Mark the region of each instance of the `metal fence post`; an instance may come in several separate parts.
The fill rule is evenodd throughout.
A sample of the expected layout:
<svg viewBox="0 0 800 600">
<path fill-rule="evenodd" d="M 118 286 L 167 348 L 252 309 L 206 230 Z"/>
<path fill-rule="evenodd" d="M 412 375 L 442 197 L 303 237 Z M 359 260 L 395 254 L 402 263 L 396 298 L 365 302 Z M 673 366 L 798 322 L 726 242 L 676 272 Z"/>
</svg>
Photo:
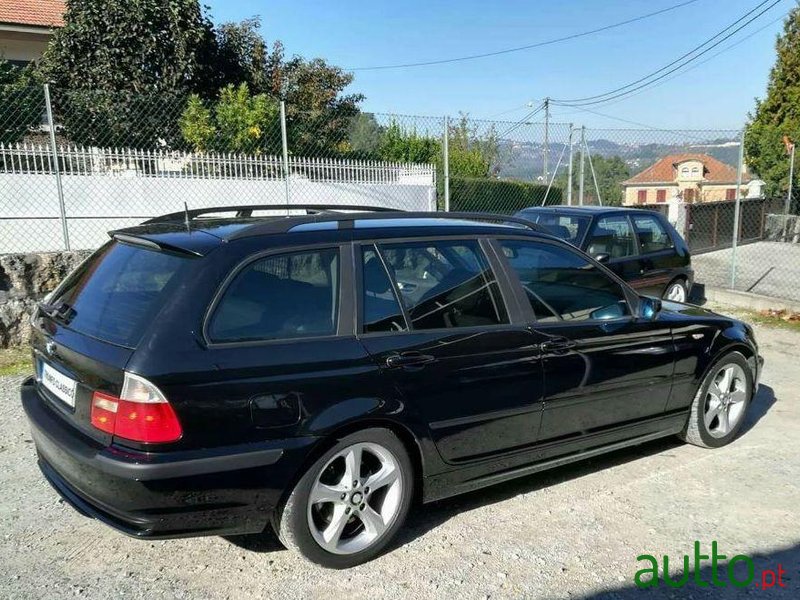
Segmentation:
<svg viewBox="0 0 800 600">
<path fill-rule="evenodd" d="M 449 172 L 449 116 L 444 116 L 444 128 L 442 149 L 443 155 L 443 175 L 444 197 L 444 209 L 446 212 L 450 212 L 450 192 L 449 185 L 450 181 Z"/>
<path fill-rule="evenodd" d="M 784 210 L 784 226 L 783 237 L 784 241 L 788 241 L 788 217 L 791 209 L 791 205 L 793 189 L 793 181 L 794 171 L 795 153 L 796 143 L 792 142 L 790 157 L 789 177 L 788 184 L 788 190 Z"/>
<path fill-rule="evenodd" d="M 285 108 L 285 102 L 281 100 L 280 107 L 281 130 L 282 142 L 282 152 L 283 172 L 285 187 L 285 202 L 288 206 L 290 203 L 290 187 L 289 176 L 288 153 L 288 143 L 287 128 Z"/>
<path fill-rule="evenodd" d="M 567 193 L 567 204 L 571 206 L 572 203 L 573 172 L 573 124 L 569 123 L 569 134 L 568 138 L 569 152 L 568 172 Z"/>
<path fill-rule="evenodd" d="M 745 129 L 741 131 L 739 154 L 737 168 L 737 183 L 735 200 L 734 219 L 732 235 L 731 273 L 730 288 L 735 290 L 736 276 L 736 257 L 739 233 L 739 226 L 741 207 L 741 188 L 744 163 L 744 149 Z"/>
<path fill-rule="evenodd" d="M 585 167 L 585 126 L 581 126 L 580 154 L 579 181 L 579 205 L 583 206 L 584 202 Z"/>
<path fill-rule="evenodd" d="M 65 249 L 69 251 L 70 245 L 62 181 L 58 161 L 54 122 L 50 95 L 49 84 L 45 83 L 43 87 L 48 125 L 51 150 L 51 164 L 55 179 L 59 204 L 61 223 Z"/>
</svg>

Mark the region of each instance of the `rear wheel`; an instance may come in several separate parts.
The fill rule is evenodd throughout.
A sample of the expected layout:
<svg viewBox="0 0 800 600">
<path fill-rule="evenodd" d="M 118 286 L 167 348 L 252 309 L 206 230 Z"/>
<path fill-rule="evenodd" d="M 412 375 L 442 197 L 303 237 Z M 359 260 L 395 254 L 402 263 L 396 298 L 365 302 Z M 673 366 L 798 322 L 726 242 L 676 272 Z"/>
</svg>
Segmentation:
<svg viewBox="0 0 800 600">
<path fill-rule="evenodd" d="M 720 360 L 708 373 L 693 402 L 687 426 L 681 436 L 687 442 L 703 447 L 721 447 L 731 442 L 736 436 L 744 422 L 744 418 L 752 396 L 753 384 L 752 375 L 746 360 L 742 354 L 733 352 Z"/>
<path fill-rule="evenodd" d="M 686 281 L 682 279 L 676 279 L 670 283 L 664 291 L 663 298 L 672 301 L 684 303 L 688 298 L 688 291 Z"/>
<path fill-rule="evenodd" d="M 370 560 L 378 555 L 391 541 L 404 522 L 411 502 L 413 482 L 411 462 L 402 443 L 390 430 L 374 428 L 361 431 L 343 438 L 313 464 L 296 485 L 274 523 L 277 534 L 286 547 L 295 550 L 312 562 L 331 568 L 348 568 Z"/>
</svg>

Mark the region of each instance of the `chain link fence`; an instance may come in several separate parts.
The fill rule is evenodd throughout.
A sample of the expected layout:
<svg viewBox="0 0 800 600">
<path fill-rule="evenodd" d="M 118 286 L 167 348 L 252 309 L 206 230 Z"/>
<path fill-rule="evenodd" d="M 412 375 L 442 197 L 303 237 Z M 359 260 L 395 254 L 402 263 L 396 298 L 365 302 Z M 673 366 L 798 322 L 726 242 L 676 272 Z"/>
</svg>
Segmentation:
<svg viewBox="0 0 800 600">
<path fill-rule="evenodd" d="M 765 185 L 746 169 L 741 152 L 742 132 L 734 130 L 585 129 L 567 123 L 481 120 L 468 117 L 431 117 L 339 111 L 310 111 L 266 101 L 232 88 L 215 101 L 180 95 L 152 97 L 28 87 L 0 86 L 0 253 L 95 248 L 107 238 L 107 231 L 131 225 L 162 213 L 215 206 L 327 204 L 383 206 L 409 210 L 457 210 L 512 214 L 525 207 L 547 205 L 626 206 L 663 212 L 689 243 L 698 282 L 800 301 L 800 222 L 796 203 L 765 196 Z"/>
</svg>

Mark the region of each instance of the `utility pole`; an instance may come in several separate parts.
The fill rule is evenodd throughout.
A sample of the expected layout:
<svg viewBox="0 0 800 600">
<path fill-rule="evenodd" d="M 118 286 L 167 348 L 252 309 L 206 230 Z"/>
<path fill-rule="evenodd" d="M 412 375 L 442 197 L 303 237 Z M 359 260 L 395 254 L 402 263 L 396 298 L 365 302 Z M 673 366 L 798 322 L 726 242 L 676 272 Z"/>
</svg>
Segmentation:
<svg viewBox="0 0 800 600">
<path fill-rule="evenodd" d="M 285 202 L 287 206 L 290 204 L 290 178 L 288 160 L 288 139 L 286 117 L 285 106 L 285 102 L 281 100 L 280 105 L 281 133 L 282 141 L 282 158 L 285 193 Z M 287 215 L 290 213 L 287 207 Z"/>
<path fill-rule="evenodd" d="M 568 172 L 567 193 L 567 203 L 570 207 L 572 204 L 573 172 L 573 124 L 569 123 L 569 134 L 568 138 L 569 152 Z"/>
<path fill-rule="evenodd" d="M 544 139 L 544 149 L 543 172 L 545 182 L 549 181 L 549 138 L 550 100 L 548 96 L 544 101 L 545 116 Z"/>
<path fill-rule="evenodd" d="M 579 205 L 583 206 L 584 202 L 584 187 L 585 165 L 585 126 L 581 126 L 580 156 L 579 181 Z"/>
<path fill-rule="evenodd" d="M 445 116 L 443 126 L 444 131 L 443 136 L 442 150 L 443 154 L 444 202 L 444 212 L 450 212 L 450 191 L 449 186 L 450 182 L 449 171 L 449 116 Z"/>
<path fill-rule="evenodd" d="M 741 132 L 737 170 L 736 194 L 735 198 L 734 219 L 732 237 L 731 260 L 731 271 L 730 288 L 735 290 L 736 282 L 736 265 L 738 241 L 739 236 L 741 212 L 741 192 L 742 178 L 744 166 L 744 156 L 745 128 Z"/>
</svg>

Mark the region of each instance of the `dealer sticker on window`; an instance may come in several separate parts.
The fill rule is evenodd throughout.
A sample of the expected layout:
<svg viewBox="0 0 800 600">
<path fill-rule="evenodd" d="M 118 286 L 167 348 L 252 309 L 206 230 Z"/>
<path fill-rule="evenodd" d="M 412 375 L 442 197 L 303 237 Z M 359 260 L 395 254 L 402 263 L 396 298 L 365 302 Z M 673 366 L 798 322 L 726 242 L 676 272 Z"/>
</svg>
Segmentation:
<svg viewBox="0 0 800 600">
<path fill-rule="evenodd" d="M 41 384 L 61 400 L 74 409 L 75 404 L 75 399 L 76 381 L 64 375 L 43 361 L 41 375 Z"/>
</svg>

